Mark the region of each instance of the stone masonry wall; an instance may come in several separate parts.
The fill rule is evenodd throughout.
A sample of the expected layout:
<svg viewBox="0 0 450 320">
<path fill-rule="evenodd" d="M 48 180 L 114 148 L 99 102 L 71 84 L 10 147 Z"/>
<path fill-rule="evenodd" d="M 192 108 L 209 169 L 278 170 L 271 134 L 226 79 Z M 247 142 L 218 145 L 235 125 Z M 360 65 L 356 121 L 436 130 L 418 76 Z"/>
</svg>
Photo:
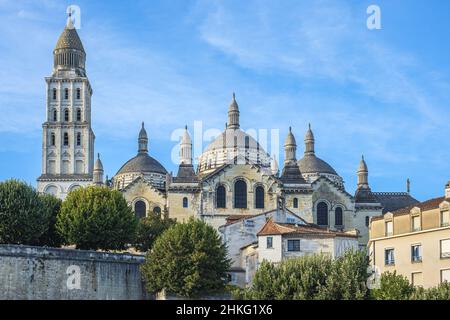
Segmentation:
<svg viewBox="0 0 450 320">
<path fill-rule="evenodd" d="M 131 300 L 149 299 L 151 297 L 145 293 L 139 266 L 144 260 L 143 256 L 127 254 L 118 254 L 79 250 L 38 247 L 11 245 L 0 245 L 0 299 L 19 300 L 54 299 L 99 300 L 103 299 L 110 300 L 120 299 Z"/>
</svg>

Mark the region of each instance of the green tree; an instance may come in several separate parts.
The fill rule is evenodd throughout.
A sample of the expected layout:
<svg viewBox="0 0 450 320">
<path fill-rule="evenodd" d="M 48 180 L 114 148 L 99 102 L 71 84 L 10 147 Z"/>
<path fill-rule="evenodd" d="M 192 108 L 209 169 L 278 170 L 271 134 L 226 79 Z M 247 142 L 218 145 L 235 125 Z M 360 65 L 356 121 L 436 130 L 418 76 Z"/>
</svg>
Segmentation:
<svg viewBox="0 0 450 320">
<path fill-rule="evenodd" d="M 411 297 L 411 300 L 450 300 L 450 283 L 446 282 L 444 282 L 439 285 L 439 286 L 426 289 L 425 289 L 421 287 L 416 287 L 414 288 L 414 292 Z"/>
<path fill-rule="evenodd" d="M 367 289 L 366 285 L 368 261 L 364 252 L 353 251 L 349 251 L 339 258 L 334 260 L 329 255 L 321 254 L 316 254 L 285 260 L 276 265 L 267 261 L 263 261 L 256 273 L 251 287 L 245 290 L 236 290 L 234 293 L 236 298 L 264 300 L 313 300 L 318 299 L 323 300 L 330 299 L 334 300 L 339 299 L 363 299 L 367 297 Z"/>
<path fill-rule="evenodd" d="M 163 218 L 161 214 L 153 214 L 147 217 L 140 219 L 137 230 L 137 234 L 135 247 L 141 252 L 145 252 L 151 249 L 156 239 L 166 230 L 176 223 L 176 220 L 167 217 Z"/>
<path fill-rule="evenodd" d="M 44 209 L 45 209 L 46 218 L 48 225 L 46 232 L 43 233 L 39 240 L 39 244 L 44 246 L 55 247 L 60 247 L 63 242 L 61 235 L 57 232 L 56 228 L 56 224 L 57 216 L 61 210 L 62 201 L 52 195 L 46 194 L 40 195 L 40 200 Z"/>
<path fill-rule="evenodd" d="M 361 300 L 367 298 L 369 292 L 366 284 L 368 277 L 367 269 L 370 263 L 365 251 L 355 251 L 349 250 L 335 260 L 328 276 L 326 280 L 326 284 L 321 293 L 323 299 L 340 300 Z"/>
<path fill-rule="evenodd" d="M 230 261 L 227 257 L 227 250 L 216 230 L 202 221 L 191 218 L 188 222 L 175 224 L 158 237 L 151 251 L 147 252 L 145 262 L 141 267 L 147 290 L 153 294 L 164 290 L 168 294 L 173 294 L 185 297 L 195 297 L 220 291 L 225 288 L 227 273 L 230 266 Z"/>
<path fill-rule="evenodd" d="M 40 237 L 48 230 L 48 224 L 46 211 L 37 192 L 30 186 L 17 180 L 9 180 L 0 183 L 0 243 L 34 245 L 38 245 Z"/>
<path fill-rule="evenodd" d="M 120 192 L 101 186 L 89 186 L 89 187 L 77 189 L 69 193 L 62 205 L 61 210 L 57 218 L 57 222 L 56 226 L 58 231 L 63 237 L 66 244 L 75 244 L 78 249 L 87 249 L 120 250 L 125 248 L 127 244 L 132 244 L 135 240 L 137 225 L 137 219 Z"/>
<path fill-rule="evenodd" d="M 409 281 L 405 276 L 398 275 L 395 270 L 392 274 L 391 272 L 386 272 L 381 275 L 380 282 L 380 288 L 371 290 L 371 294 L 374 299 L 381 300 L 408 300 L 412 298 L 415 290 L 413 285 L 411 285 Z"/>
</svg>

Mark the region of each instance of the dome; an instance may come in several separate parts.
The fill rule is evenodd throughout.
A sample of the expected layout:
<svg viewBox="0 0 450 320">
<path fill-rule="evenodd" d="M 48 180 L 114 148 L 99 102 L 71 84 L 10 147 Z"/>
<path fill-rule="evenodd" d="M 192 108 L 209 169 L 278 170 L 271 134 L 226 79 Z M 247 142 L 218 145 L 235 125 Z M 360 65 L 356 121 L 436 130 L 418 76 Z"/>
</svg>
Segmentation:
<svg viewBox="0 0 450 320">
<path fill-rule="evenodd" d="M 55 50 L 66 49 L 75 49 L 80 51 L 85 52 L 80 38 L 77 32 L 72 23 L 70 16 L 69 15 L 67 23 L 63 31 L 58 40 L 56 45 Z"/>
<path fill-rule="evenodd" d="M 259 148 L 261 150 L 265 153 L 265 152 L 260 146 L 258 142 L 250 135 L 246 133 L 240 129 L 227 129 L 217 137 L 207 146 L 204 151 L 205 152 L 226 148 L 234 148 L 235 146 L 239 148 L 244 148 L 246 145 L 246 140 L 248 141 L 248 145 L 249 149 L 255 149 Z"/>
<path fill-rule="evenodd" d="M 146 153 L 139 153 L 138 155 L 131 159 L 126 162 L 119 170 L 116 175 L 127 173 L 155 173 L 166 174 L 167 172 L 165 168 L 155 159 Z"/>
<path fill-rule="evenodd" d="M 338 176 L 338 175 L 334 169 L 327 163 L 314 155 L 305 155 L 303 158 L 298 161 L 298 165 L 302 174 L 312 174 L 316 173 L 325 174 L 330 174 Z"/>
<path fill-rule="evenodd" d="M 265 167 L 270 167 L 270 157 L 267 153 L 253 137 L 240 129 L 232 129 L 228 128 L 223 132 L 209 144 L 199 158 L 199 162 L 198 173 L 207 173 L 227 163 L 230 163 L 234 158 L 243 159 L 248 159 L 248 163 L 258 163 Z"/>
</svg>

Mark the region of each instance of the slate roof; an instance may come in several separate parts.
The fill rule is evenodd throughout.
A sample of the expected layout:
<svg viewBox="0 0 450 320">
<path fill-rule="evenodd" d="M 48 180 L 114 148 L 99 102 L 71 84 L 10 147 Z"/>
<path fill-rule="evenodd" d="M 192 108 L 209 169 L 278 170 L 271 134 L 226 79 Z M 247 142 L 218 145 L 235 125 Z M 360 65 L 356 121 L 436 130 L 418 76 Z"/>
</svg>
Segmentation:
<svg viewBox="0 0 450 320">
<path fill-rule="evenodd" d="M 387 212 L 393 212 L 399 209 L 414 205 L 419 203 L 419 201 L 412 197 L 409 193 L 403 192 L 372 192 L 378 202 L 383 206 L 383 214 Z"/>
</svg>

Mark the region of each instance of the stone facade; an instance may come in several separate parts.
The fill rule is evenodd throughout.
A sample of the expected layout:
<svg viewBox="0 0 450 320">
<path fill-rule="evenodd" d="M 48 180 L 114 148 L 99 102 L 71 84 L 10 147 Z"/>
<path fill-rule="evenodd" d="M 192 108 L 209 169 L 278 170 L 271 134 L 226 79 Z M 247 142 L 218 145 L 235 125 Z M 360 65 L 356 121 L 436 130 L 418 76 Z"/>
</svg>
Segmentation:
<svg viewBox="0 0 450 320">
<path fill-rule="evenodd" d="M 368 246 L 371 264 L 379 274 L 395 271 L 409 279 L 412 284 L 426 288 L 437 286 L 445 281 L 450 281 L 450 195 L 448 191 L 450 184 L 446 185 L 445 196 L 432 199 L 392 212 L 388 212 L 381 216 L 372 218 L 370 224 L 370 238 Z"/>
<path fill-rule="evenodd" d="M 164 214 L 182 221 L 192 217 L 203 219 L 218 229 L 231 216 L 252 216 L 280 208 L 289 210 L 309 223 L 315 223 L 327 228 L 358 233 L 361 247 L 365 247 L 368 239 L 368 222 L 371 217 L 379 215 L 389 206 L 406 206 L 415 201 L 409 194 L 372 193 L 369 186 L 367 165 L 363 159 L 357 172 L 358 180 L 358 189 L 354 196 L 346 192 L 343 180 L 332 166 L 316 155 L 314 135 L 310 125 L 304 137 L 304 156 L 297 161 L 297 143 L 291 127 L 284 143 L 284 165 L 280 174 L 276 160 L 271 158 L 255 138 L 241 129 L 239 107 L 234 94 L 228 109 L 228 122 L 224 131 L 204 149 L 198 160 L 198 166 L 194 168 L 192 143 L 187 127 L 180 140 L 180 161 L 178 175 L 172 176 L 148 149 L 148 136 L 143 122 L 138 137 L 138 153 L 125 163 L 106 185 L 122 192 L 129 204 L 140 217 L 155 213 Z M 92 91 L 85 70 L 86 55 L 80 39 L 69 18 L 54 51 L 54 68 L 52 76 L 47 79 L 47 113 L 43 128 L 43 147 L 42 174 L 38 179 L 38 190 L 64 198 L 71 190 L 90 184 L 103 185 L 103 166 L 99 158 L 94 164 L 94 136 L 91 126 L 91 101 Z"/>
</svg>

